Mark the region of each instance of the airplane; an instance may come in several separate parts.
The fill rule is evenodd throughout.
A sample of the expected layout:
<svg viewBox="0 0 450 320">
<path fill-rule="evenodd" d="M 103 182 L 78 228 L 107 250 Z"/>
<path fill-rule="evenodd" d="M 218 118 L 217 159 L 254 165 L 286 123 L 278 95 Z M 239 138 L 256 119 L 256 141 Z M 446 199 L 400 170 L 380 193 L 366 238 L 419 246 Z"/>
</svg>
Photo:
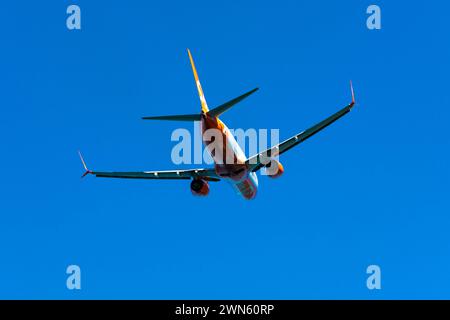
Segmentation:
<svg viewBox="0 0 450 320">
<path fill-rule="evenodd" d="M 214 162 L 214 167 L 185 170 L 126 172 L 106 172 L 89 170 L 80 152 L 79 155 L 85 171 L 82 178 L 89 174 L 105 178 L 146 179 L 173 180 L 191 180 L 190 188 L 193 195 L 202 196 L 208 195 L 210 190 L 209 183 L 224 180 L 228 181 L 243 198 L 248 200 L 256 198 L 258 184 L 257 171 L 264 167 L 275 169 L 269 177 L 276 178 L 282 175 L 284 171 L 282 164 L 276 159 L 280 155 L 298 145 L 350 112 L 355 104 L 355 96 L 352 83 L 350 81 L 351 95 L 351 103 L 332 115 L 317 124 L 274 146 L 262 152 L 247 158 L 239 145 L 225 124 L 219 119 L 220 115 L 258 90 L 260 88 L 256 88 L 212 109 L 209 109 L 199 79 L 191 52 L 187 49 L 200 100 L 201 108 L 201 113 L 178 115 L 143 117 L 144 120 L 154 120 L 185 121 L 190 122 L 199 121 L 204 144 L 212 158 Z M 204 138 L 204 133 L 211 129 L 218 130 L 223 139 L 222 148 L 215 148 L 211 150 L 211 141 Z M 232 154 L 232 162 L 224 160 L 224 156 Z"/>
</svg>

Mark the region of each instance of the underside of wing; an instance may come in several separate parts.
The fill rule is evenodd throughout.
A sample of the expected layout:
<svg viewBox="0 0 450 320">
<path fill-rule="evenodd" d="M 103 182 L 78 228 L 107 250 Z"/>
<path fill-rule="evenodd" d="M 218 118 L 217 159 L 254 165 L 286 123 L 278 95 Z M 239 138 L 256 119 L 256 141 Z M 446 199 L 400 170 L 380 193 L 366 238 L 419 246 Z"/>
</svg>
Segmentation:
<svg viewBox="0 0 450 320">
<path fill-rule="evenodd" d="M 207 181 L 218 181 L 220 180 L 216 173 L 214 169 L 194 169 L 192 170 L 185 170 L 163 171 L 154 171 L 132 172 L 103 172 L 95 171 L 89 172 L 97 177 L 112 178 L 135 179 L 150 179 L 173 180 L 187 180 L 197 178 L 201 178 Z"/>
<path fill-rule="evenodd" d="M 298 145 L 312 136 L 322 130 L 342 117 L 351 111 L 351 110 L 355 104 L 355 100 L 354 95 L 353 88 L 351 85 L 352 98 L 352 102 L 344 108 L 308 129 L 294 136 L 275 146 L 256 155 L 249 158 L 246 162 L 249 166 L 251 171 L 255 172 L 270 163 L 270 159 L 279 155 Z"/>
<path fill-rule="evenodd" d="M 111 178 L 134 179 L 148 179 L 171 180 L 186 180 L 199 178 L 206 181 L 220 181 L 220 177 L 216 173 L 214 168 L 204 168 L 185 170 L 156 171 L 149 171 L 127 172 L 105 172 L 101 171 L 89 170 L 80 152 L 79 153 L 80 158 L 85 171 L 82 177 L 84 177 L 89 174 L 95 175 L 97 177 Z"/>
</svg>

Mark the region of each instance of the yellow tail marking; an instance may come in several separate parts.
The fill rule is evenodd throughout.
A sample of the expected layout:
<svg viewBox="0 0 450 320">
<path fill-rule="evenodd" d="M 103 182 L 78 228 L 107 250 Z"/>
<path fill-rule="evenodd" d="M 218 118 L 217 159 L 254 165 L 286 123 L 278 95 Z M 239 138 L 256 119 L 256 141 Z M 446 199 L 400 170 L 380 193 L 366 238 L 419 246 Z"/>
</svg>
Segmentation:
<svg viewBox="0 0 450 320">
<path fill-rule="evenodd" d="M 194 76 L 194 80 L 195 79 L 198 92 L 201 103 L 202 110 L 203 112 L 207 112 L 209 111 L 205 97 L 199 80 L 196 68 L 194 62 L 193 58 L 189 49 L 187 49 L 190 60 L 191 65 Z"/>
</svg>

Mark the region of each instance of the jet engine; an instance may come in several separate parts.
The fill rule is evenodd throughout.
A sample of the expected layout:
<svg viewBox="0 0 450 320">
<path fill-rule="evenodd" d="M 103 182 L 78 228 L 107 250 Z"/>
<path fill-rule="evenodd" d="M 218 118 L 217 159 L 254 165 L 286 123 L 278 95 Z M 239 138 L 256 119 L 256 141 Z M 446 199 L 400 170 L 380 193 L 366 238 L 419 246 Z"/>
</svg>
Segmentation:
<svg viewBox="0 0 450 320">
<path fill-rule="evenodd" d="M 205 196 L 209 194 L 209 185 L 207 181 L 200 179 L 193 179 L 190 186 L 192 194 L 198 196 Z"/>
<path fill-rule="evenodd" d="M 284 168 L 282 164 L 279 162 L 275 160 L 271 160 L 270 164 L 266 166 L 266 174 L 271 178 L 276 178 L 280 177 L 283 173 L 284 172 Z"/>
</svg>

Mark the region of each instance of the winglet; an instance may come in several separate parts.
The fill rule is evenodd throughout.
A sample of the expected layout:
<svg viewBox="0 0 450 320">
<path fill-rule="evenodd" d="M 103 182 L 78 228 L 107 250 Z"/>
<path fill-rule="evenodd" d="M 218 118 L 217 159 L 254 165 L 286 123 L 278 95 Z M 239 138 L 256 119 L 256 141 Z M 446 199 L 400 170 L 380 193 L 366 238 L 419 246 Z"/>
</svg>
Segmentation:
<svg viewBox="0 0 450 320">
<path fill-rule="evenodd" d="M 87 168 L 86 164 L 84 160 L 80 151 L 78 151 L 78 153 L 80 157 L 82 163 L 85 170 L 84 174 L 80 177 L 83 178 L 88 174 L 92 174 L 93 172 Z"/>
<path fill-rule="evenodd" d="M 353 86 L 352 81 L 350 81 L 350 85 L 352 98 L 352 101 L 350 105 L 350 108 L 354 106 L 355 104 L 355 96 Z"/>
</svg>

